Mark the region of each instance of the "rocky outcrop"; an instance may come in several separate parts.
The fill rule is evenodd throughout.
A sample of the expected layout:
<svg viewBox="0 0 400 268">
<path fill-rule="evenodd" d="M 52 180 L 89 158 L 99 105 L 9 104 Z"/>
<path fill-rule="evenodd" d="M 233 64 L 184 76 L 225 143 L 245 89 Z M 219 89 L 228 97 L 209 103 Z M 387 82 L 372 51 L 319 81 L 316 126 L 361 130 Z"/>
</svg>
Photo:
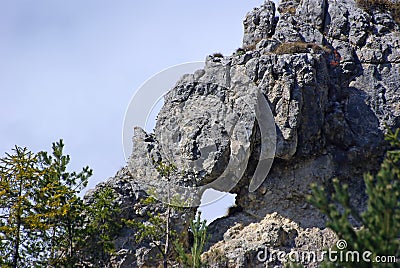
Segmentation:
<svg viewBox="0 0 400 268">
<path fill-rule="evenodd" d="M 161 218 L 166 216 L 166 207 L 157 202 L 148 202 L 149 196 L 135 180 L 128 168 L 124 166 L 116 175 L 105 182 L 98 184 L 95 189 L 87 192 L 85 196 L 85 203 L 93 203 L 95 191 L 100 191 L 106 187 L 113 189 L 116 196 L 114 201 L 114 205 L 119 207 L 120 211 L 120 219 L 127 220 L 131 220 L 144 223 L 149 221 L 149 215 L 157 215 Z M 116 267 L 122 268 L 141 267 L 157 267 L 160 253 L 149 238 L 138 243 L 136 238 L 138 233 L 137 229 L 131 226 L 129 228 L 122 220 L 118 222 L 122 227 L 119 232 L 119 236 L 115 238 L 114 243 L 116 251 L 111 258 L 110 262 L 107 267 L 113 268 Z M 172 209 L 170 212 L 171 224 L 178 233 L 185 233 L 189 225 L 188 219 L 193 218 L 193 212 L 189 209 L 180 209 L 179 211 Z M 97 265 L 90 266 L 88 262 L 86 267 L 97 267 Z"/>
<path fill-rule="evenodd" d="M 332 178 L 336 177 L 349 184 L 353 205 L 362 210 L 365 203 L 362 173 L 376 171 L 385 151 L 383 136 L 385 125 L 391 128 L 400 127 L 400 29 L 388 12 L 377 10 L 369 13 L 359 8 L 353 0 L 304 0 L 300 1 L 281 1 L 278 18 L 274 2 L 268 2 L 248 13 L 244 22 L 243 48 L 230 56 L 208 56 L 204 70 L 183 77 L 167 95 L 153 135 L 135 128 L 133 153 L 129 162 L 130 173 L 123 180 L 162 196 L 168 184 L 171 192 L 197 204 L 205 186 L 236 193 L 240 211 L 210 224 L 213 245 L 205 258 L 213 261 L 213 267 L 259 267 L 253 263 L 254 253 L 264 246 L 269 249 L 302 250 L 304 245 L 315 243 L 320 250 L 324 245 L 321 239 L 326 236 L 332 245 L 334 239 L 328 230 L 319 230 L 325 226 L 325 217 L 308 203 L 305 197 L 310 191 L 310 183 L 324 184 L 329 190 Z M 264 153 L 271 151 L 266 148 L 262 127 L 269 116 L 260 121 L 259 109 L 271 112 L 276 140 L 267 144 L 274 145 L 274 161 L 266 179 L 252 191 L 248 190 Z M 174 163 L 178 169 L 177 173 L 166 180 L 155 167 L 159 161 Z M 135 192 L 121 192 L 121 206 L 136 206 L 140 200 L 131 199 Z M 141 251 L 135 246 L 117 242 L 119 251 L 129 251 L 130 260 Z M 111 186 L 119 190 L 121 178 L 116 175 Z M 132 234 L 127 231 L 117 241 L 128 239 Z M 220 259 L 211 257 L 218 250 Z M 188 187 L 193 190 L 181 192 Z M 188 217 L 179 217 L 184 222 Z"/>
<path fill-rule="evenodd" d="M 207 263 L 207 267 L 243 267 L 262 268 L 267 266 L 283 266 L 291 260 L 300 262 L 304 259 L 303 263 L 310 267 L 317 267 L 316 259 L 321 259 L 322 251 L 333 246 L 337 238 L 335 233 L 328 229 L 310 228 L 304 229 L 294 222 L 275 213 L 267 215 L 260 221 L 246 225 L 237 223 L 223 234 L 223 239 L 212 246 L 207 252 L 203 254 L 203 262 Z"/>
</svg>

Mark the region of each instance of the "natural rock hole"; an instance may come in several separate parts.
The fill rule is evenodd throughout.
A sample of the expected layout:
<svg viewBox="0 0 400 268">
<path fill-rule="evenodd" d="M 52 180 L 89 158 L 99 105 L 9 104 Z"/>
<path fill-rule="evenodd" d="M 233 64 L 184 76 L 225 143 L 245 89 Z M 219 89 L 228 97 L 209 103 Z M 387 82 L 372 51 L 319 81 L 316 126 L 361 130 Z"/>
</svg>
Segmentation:
<svg viewBox="0 0 400 268">
<path fill-rule="evenodd" d="M 201 216 L 202 220 L 207 220 L 207 225 L 214 221 L 218 219 L 228 215 L 229 208 L 234 207 L 236 200 L 236 194 L 226 193 L 228 192 L 223 192 L 212 189 L 207 189 L 203 194 L 201 200 L 201 204 L 197 211 L 201 212 Z"/>
<path fill-rule="evenodd" d="M 236 194 L 232 194 L 225 192 L 218 191 L 213 189 L 207 189 L 203 194 L 201 200 L 201 204 L 197 211 L 201 212 L 201 216 L 202 220 L 207 220 L 207 225 L 214 221 L 218 219 L 228 215 L 229 208 L 235 206 Z M 147 117 L 145 125 L 145 130 L 149 133 L 153 132 L 156 124 L 157 116 L 161 109 L 164 104 L 164 96 L 163 94 L 152 107 Z"/>
</svg>

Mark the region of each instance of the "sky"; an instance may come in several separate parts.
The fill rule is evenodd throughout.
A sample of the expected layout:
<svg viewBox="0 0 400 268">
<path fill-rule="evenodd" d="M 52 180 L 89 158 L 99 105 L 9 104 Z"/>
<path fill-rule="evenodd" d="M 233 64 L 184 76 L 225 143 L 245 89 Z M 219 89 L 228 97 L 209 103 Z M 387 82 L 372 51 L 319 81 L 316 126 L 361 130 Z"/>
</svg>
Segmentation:
<svg viewBox="0 0 400 268">
<path fill-rule="evenodd" d="M 87 164 L 95 171 L 89 183 L 90 188 L 112 176 L 126 163 L 122 143 L 123 124 L 126 110 L 135 92 L 144 82 L 157 73 L 171 66 L 189 62 L 204 61 L 207 55 L 219 52 L 228 55 L 241 46 L 243 34 L 243 20 L 247 12 L 262 4 L 264 0 L 219 0 L 185 1 L 181 0 L 159 1 L 145 1 L 121 0 L 117 1 L 95 0 L 1 0 L 0 5 L 0 105 L 1 109 L 0 140 L 0 152 L 2 156 L 16 145 L 27 147 L 32 151 L 51 150 L 51 143 L 63 138 L 65 145 L 65 152 L 71 156 L 70 169 L 78 171 Z"/>
</svg>

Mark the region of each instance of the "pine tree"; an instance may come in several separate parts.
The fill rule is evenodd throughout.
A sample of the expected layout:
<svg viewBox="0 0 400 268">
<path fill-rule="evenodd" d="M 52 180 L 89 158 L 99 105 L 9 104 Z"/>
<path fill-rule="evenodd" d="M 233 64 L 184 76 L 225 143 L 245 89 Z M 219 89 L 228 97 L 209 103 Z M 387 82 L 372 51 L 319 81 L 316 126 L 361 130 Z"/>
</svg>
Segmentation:
<svg viewBox="0 0 400 268">
<path fill-rule="evenodd" d="M 84 231 L 82 228 L 83 222 L 82 214 L 85 208 L 81 199 L 78 195 L 82 189 L 86 186 L 89 178 L 92 174 L 92 170 L 86 167 L 79 173 L 74 172 L 70 173 L 66 170 L 71 158 L 67 155 L 63 155 L 63 151 L 64 145 L 61 139 L 58 143 L 53 143 L 52 152 L 50 156 L 43 151 L 38 154 L 39 158 L 39 163 L 43 174 L 38 188 L 35 202 L 37 205 L 37 218 L 46 224 L 47 231 L 42 234 L 43 245 L 46 245 L 44 252 L 48 253 L 46 265 L 55 266 L 62 264 L 68 267 L 73 267 L 78 260 L 78 253 L 79 249 L 76 246 Z"/>
<path fill-rule="evenodd" d="M 201 255 L 204 251 L 205 244 L 208 238 L 207 231 L 208 229 L 206 220 L 201 221 L 201 213 L 198 211 L 196 219 L 191 222 L 189 231 L 193 234 L 193 244 L 191 247 L 191 254 L 189 258 L 183 245 L 177 241 L 175 243 L 175 247 L 179 255 L 179 260 L 183 263 L 184 267 L 197 268 L 205 267 L 201 259 Z"/>
<path fill-rule="evenodd" d="M 338 179 L 333 180 L 334 192 L 329 200 L 323 187 L 312 186 L 313 193 L 310 199 L 311 203 L 328 216 L 329 220 L 327 226 L 337 233 L 340 239 L 347 240 L 348 246 L 344 252 L 357 251 L 360 253 L 368 251 L 374 253 L 369 259 L 374 260 L 376 256 L 395 256 L 398 258 L 400 254 L 400 145 L 399 128 L 394 133 L 389 130 L 385 138 L 391 145 L 391 149 L 388 151 L 379 171 L 376 175 L 366 174 L 364 177 L 368 198 L 368 202 L 366 211 L 360 214 L 350 205 L 350 199 L 347 185 L 341 185 Z M 360 222 L 362 226 L 361 230 L 356 231 L 350 223 L 349 218 L 350 215 Z M 369 262 L 365 262 L 361 259 L 356 267 L 378 267 L 378 263 Z M 341 263 L 340 266 L 354 267 L 354 263 Z M 385 267 L 396 267 L 397 263 L 385 264 Z M 335 204 L 340 204 L 341 209 Z"/>
<path fill-rule="evenodd" d="M 163 268 L 167 268 L 168 254 L 169 256 L 171 241 L 171 208 L 172 210 L 171 201 L 171 193 L 168 187 L 167 198 L 167 202 L 166 207 L 167 207 L 165 223 L 165 235 L 164 252 L 162 253 L 163 259 Z M 177 169 L 175 165 L 171 164 L 167 164 L 160 162 L 159 162 L 157 166 L 157 170 L 161 176 L 162 176 L 167 179 L 168 183 L 171 181 L 171 175 L 177 171 Z"/>
<path fill-rule="evenodd" d="M 146 216 L 147 216 L 145 221 L 129 220 L 125 219 L 124 222 L 127 226 L 135 230 L 136 232 L 135 238 L 137 243 L 141 243 L 143 242 L 148 243 L 156 247 L 159 253 L 160 260 L 162 263 L 163 267 L 168 267 L 168 262 L 171 257 L 173 253 L 171 249 L 172 242 L 177 238 L 177 233 L 170 227 L 171 221 L 170 217 L 172 208 L 170 205 L 165 205 L 165 213 L 156 213 L 148 211 Z M 143 205 L 153 206 L 158 202 L 152 197 L 148 197 L 143 201 Z"/>
<path fill-rule="evenodd" d="M 76 260 L 77 251 L 74 247 L 79 237 L 79 232 L 83 232 L 81 217 L 83 206 L 78 194 L 83 187 L 85 187 L 92 172 L 88 167 L 84 168 L 81 173 L 67 172 L 67 166 L 70 160 L 69 156 L 63 156 L 63 143 L 62 140 L 53 144 L 53 150 L 50 156 L 45 152 L 33 153 L 24 148 L 15 147 L 14 154 L 6 154 L 6 157 L 0 159 L 0 263 L 2 267 L 74 267 Z"/>
<path fill-rule="evenodd" d="M 157 248 L 163 267 L 166 268 L 170 260 L 176 253 L 173 248 L 174 240 L 178 239 L 177 233 L 171 226 L 171 217 L 172 213 L 181 210 L 184 205 L 178 193 L 173 195 L 167 185 L 166 188 L 166 197 L 162 200 L 166 203 L 159 203 L 163 208 L 164 212 L 162 213 L 147 212 L 147 218 L 145 222 L 141 222 L 136 220 L 126 220 L 124 221 L 126 225 L 136 230 L 136 243 L 147 242 Z M 177 168 L 174 164 L 170 164 L 159 161 L 152 160 L 159 174 L 169 183 L 173 176 L 177 176 Z M 150 196 L 143 201 L 144 206 L 145 205 L 151 206 L 157 204 L 158 200 Z"/>
<path fill-rule="evenodd" d="M 84 229 L 84 239 L 82 242 L 82 251 L 81 258 L 93 264 L 97 267 L 105 267 L 109 262 L 115 250 L 113 241 L 121 229 L 122 225 L 118 220 L 119 213 L 121 212 L 120 208 L 115 203 L 116 195 L 113 189 L 107 186 L 96 192 L 90 203 L 85 206 L 85 215 L 86 223 Z"/>
<path fill-rule="evenodd" d="M 41 175 L 41 173 L 37 166 L 37 156 L 25 148 L 17 147 L 14 148 L 14 154 L 6 154 L 6 157 L 0 159 L 0 211 L 1 215 L 0 222 L 0 263 L 2 267 L 27 267 L 33 263 L 34 253 L 38 246 L 35 242 L 35 229 L 44 227 L 38 222 L 32 221 L 34 205 L 33 200 L 35 194 L 34 190 Z"/>
<path fill-rule="evenodd" d="M 201 255 L 204 251 L 204 247 L 206 242 L 208 238 L 207 233 L 208 228 L 206 222 L 206 220 L 201 221 L 201 214 L 199 213 L 198 212 L 196 220 L 191 222 L 190 229 L 191 233 L 193 234 L 194 240 L 191 250 L 192 256 L 192 267 L 194 268 L 198 268 L 202 267 Z"/>
</svg>

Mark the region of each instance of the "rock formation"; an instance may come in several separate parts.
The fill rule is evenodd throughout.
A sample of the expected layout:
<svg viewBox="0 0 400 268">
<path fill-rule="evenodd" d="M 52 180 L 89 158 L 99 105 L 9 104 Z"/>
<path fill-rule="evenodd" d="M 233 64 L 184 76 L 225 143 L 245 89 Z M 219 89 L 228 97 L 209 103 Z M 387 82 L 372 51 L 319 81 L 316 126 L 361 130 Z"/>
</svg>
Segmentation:
<svg viewBox="0 0 400 268">
<path fill-rule="evenodd" d="M 174 183 L 186 186 L 199 186 L 211 183 L 223 174 L 235 152 L 247 152 L 249 161 L 239 181 L 228 189 L 237 195 L 236 203 L 240 210 L 210 224 L 211 238 L 210 251 L 204 255 L 214 267 L 262 267 L 262 263 L 255 264 L 254 255 L 261 247 L 286 250 L 303 250 L 307 244 L 319 250 L 336 239 L 328 230 L 324 230 L 325 217 L 308 203 L 305 198 L 310 191 L 310 183 L 324 184 L 329 190 L 332 178 L 337 177 L 349 185 L 354 206 L 362 210 L 365 204 L 362 173 L 376 171 L 385 152 L 383 136 L 385 125 L 391 128 L 400 127 L 400 27 L 387 12 L 376 9 L 372 12 L 363 11 L 353 0 L 288 0 L 281 3 L 276 14 L 275 3 L 269 1 L 248 13 L 244 22 L 243 47 L 230 56 L 215 55 L 207 57 L 205 69 L 183 77 L 167 95 L 158 119 L 154 134 L 148 134 L 139 128 L 135 128 L 133 153 L 129 162 L 129 168 L 125 168 L 105 184 L 112 186 L 120 195 L 119 204 L 129 217 L 146 221 L 140 199 L 147 194 L 142 190 L 149 184 L 159 188 L 165 183 L 155 167 L 156 161 L 167 161 L 176 164 L 180 175 L 173 178 Z M 249 183 L 255 171 L 262 150 L 259 122 L 255 119 L 254 102 L 258 91 L 262 93 L 273 114 L 276 130 L 276 154 L 271 170 L 263 183 L 253 192 L 249 192 Z M 140 247 L 130 240 L 132 234 L 127 228 L 116 241 L 117 251 L 121 257 L 113 263 L 114 267 L 139 267 L 150 248 Z M 176 214 L 177 226 L 186 225 L 191 213 Z M 240 125 L 241 132 L 231 131 L 235 125 Z"/>
</svg>

